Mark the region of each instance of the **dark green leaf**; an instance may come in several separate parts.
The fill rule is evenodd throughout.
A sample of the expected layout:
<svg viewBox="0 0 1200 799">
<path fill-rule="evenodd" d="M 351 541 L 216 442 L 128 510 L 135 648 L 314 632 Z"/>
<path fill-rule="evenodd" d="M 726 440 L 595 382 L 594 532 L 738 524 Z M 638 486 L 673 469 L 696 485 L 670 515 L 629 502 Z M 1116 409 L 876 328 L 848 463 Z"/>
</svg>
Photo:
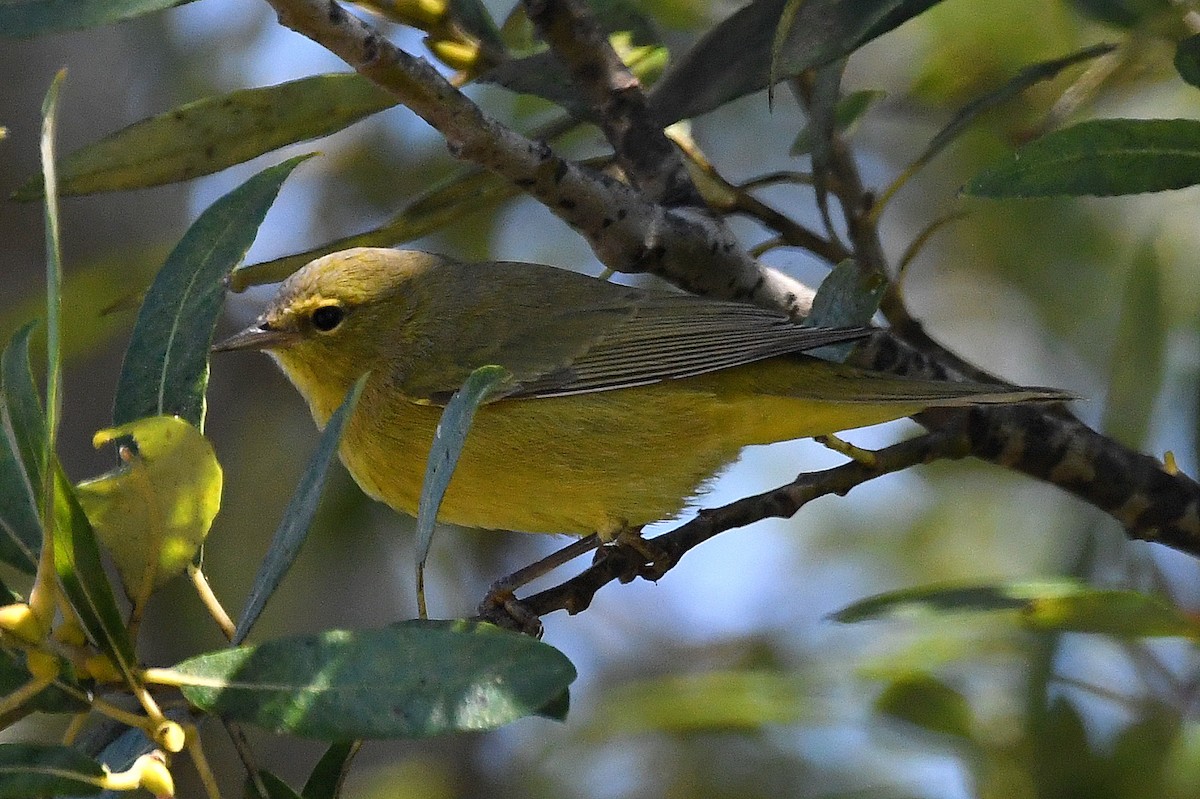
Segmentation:
<svg viewBox="0 0 1200 799">
<path fill-rule="evenodd" d="M 874 103 L 885 97 L 886 93 L 880 90 L 862 90 L 849 93 L 839 101 L 834 111 L 834 126 L 837 131 L 847 135 L 853 132 L 859 120 Z M 810 126 L 805 126 L 797 136 L 790 149 L 790 156 L 800 156 L 810 153 L 813 146 L 813 132 Z"/>
<path fill-rule="evenodd" d="M 329 419 L 316 448 L 285 511 L 266 556 L 261 564 L 238 622 L 232 643 L 237 644 L 244 640 L 261 613 L 266 603 L 290 568 L 306 538 L 318 506 L 329 468 L 336 456 L 344 428 L 351 416 L 368 378 L 364 374 L 354 384 L 341 404 Z"/>
<path fill-rule="evenodd" d="M 30 323 L 18 331 L 0 356 L 0 560 L 27 573 L 35 572 L 42 535 L 42 526 L 40 517 L 44 421 L 29 362 L 29 337 L 34 325 Z"/>
<path fill-rule="evenodd" d="M 339 742 L 331 744 L 314 768 L 301 792 L 302 799 L 338 799 L 351 763 L 361 747 L 361 741 Z"/>
<path fill-rule="evenodd" d="M 665 125 L 710 111 L 732 100 L 767 87 L 770 79 L 773 41 L 787 0 L 755 0 L 719 24 L 698 42 L 655 86 L 650 98 L 658 121 Z M 869 41 L 893 29 L 936 4 L 939 0 L 808 0 L 799 7 L 778 50 L 776 73 L 781 80 L 846 56 Z"/>
<path fill-rule="evenodd" d="M 258 775 L 267 793 L 266 799 L 302 799 L 301 795 L 299 794 L 280 778 L 270 772 L 264 771 L 260 771 Z"/>
<path fill-rule="evenodd" d="M 959 692 L 928 674 L 913 674 L 891 682 L 875 702 L 876 711 L 883 714 L 915 725 L 931 732 L 964 739 L 968 741 L 972 739 L 972 711 L 965 697 Z"/>
<path fill-rule="evenodd" d="M 804 323 L 808 327 L 855 327 L 868 325 L 876 312 L 887 288 L 887 281 L 877 274 L 866 273 L 851 259 L 847 259 L 834 268 L 820 284 L 809 314 Z M 825 346 L 812 350 L 809 354 L 841 363 L 853 348 L 852 343 Z"/>
<path fill-rule="evenodd" d="M 1028 66 L 1000 87 L 968 103 L 958 110 L 950 121 L 932 139 L 926 149 L 918 158 L 910 169 L 920 166 L 930 161 L 965 130 L 982 114 L 1008 101 L 1032 85 L 1055 77 L 1065 69 L 1076 64 L 1099 57 L 1115 50 L 1115 45 L 1099 44 L 1058 59 L 1051 60 Z"/>
<path fill-rule="evenodd" d="M 490 13 L 480 0 L 450 0 L 449 4 L 451 16 L 465 31 L 486 44 L 502 52 L 505 48 L 503 40 Z"/>
<path fill-rule="evenodd" d="M 1073 0 L 1073 4 L 1086 15 L 1107 23 L 1124 28 L 1135 28 L 1148 18 L 1158 14 L 1174 12 L 1171 0 Z"/>
<path fill-rule="evenodd" d="M 114 772 L 124 771 L 132 767 L 137 758 L 158 748 L 157 744 L 140 728 L 125 728 L 103 748 L 94 758 Z M 101 799 L 130 799 L 130 792 L 109 789 L 101 793 Z"/>
<path fill-rule="evenodd" d="M 316 257 L 355 247 L 392 246 L 407 242 L 437 230 L 458 219 L 516 195 L 520 191 L 515 185 L 486 170 L 474 169 L 454 176 L 417 199 L 384 225 L 369 231 L 340 239 L 318 248 L 293 255 L 236 269 L 231 277 L 230 286 L 235 291 L 242 291 L 251 286 L 281 281 Z"/>
<path fill-rule="evenodd" d="M 476 82 L 496 84 L 517 93 L 538 97 L 553 103 L 570 112 L 576 119 L 595 121 L 596 116 L 590 105 L 580 94 L 562 61 L 550 51 L 543 51 L 522 57 L 507 59 L 478 76 Z"/>
<path fill-rule="evenodd" d="M 1182 78 L 1190 85 L 1200 87 L 1200 34 L 1193 34 L 1178 43 L 1174 60 L 1174 66 Z"/>
<path fill-rule="evenodd" d="M 832 151 L 832 140 L 835 130 L 835 110 L 840 97 L 842 76 L 846 63 L 844 58 L 823 65 L 815 70 L 812 82 L 812 88 L 806 107 L 809 118 L 809 125 L 813 132 L 811 159 L 811 168 L 817 205 L 826 230 L 831 237 L 836 237 L 828 206 L 828 188 L 830 177 L 830 162 Z"/>
<path fill-rule="evenodd" d="M 81 796 L 98 794 L 101 789 L 99 782 L 106 775 L 100 764 L 78 751 L 68 747 L 30 744 L 0 743 L 0 799 L 29 799 L 33 797 L 65 794 Z"/>
<path fill-rule="evenodd" d="M 570 708 L 570 695 L 568 690 L 564 690 L 556 697 L 536 711 L 536 715 L 556 721 L 565 721 L 568 715 Z"/>
<path fill-rule="evenodd" d="M 1184 119 L 1105 119 L 1084 122 L 1064 130 L 1050 133 L 1021 148 L 1009 160 L 978 175 L 964 187 L 964 193 L 986 197 L 1043 197 L 1061 195 L 1088 195 L 1107 196 L 1180 189 L 1200 182 L 1200 121 Z"/>
<path fill-rule="evenodd" d="M 284 180 L 300 162 L 310 157 L 305 154 L 266 169 L 214 203 L 195 222 L 169 256 L 146 295 L 125 356 L 114 402 L 114 427 L 149 416 L 176 414 L 203 431 L 204 397 L 208 379 L 208 358 L 216 323 L 223 306 L 226 278 L 245 256 L 269 207 L 274 201 Z"/>
<path fill-rule="evenodd" d="M 536 712 L 563 691 L 575 677 L 575 669 L 559 651 L 532 638 L 474 622 L 407 622 L 377 631 L 334 631 L 273 641 L 254 647 L 241 647 L 198 656 L 166 671 L 161 678 L 179 683 L 190 703 L 226 718 L 252 723 L 273 731 L 333 741 L 361 738 L 423 737 L 452 732 L 492 729 Z"/>
<path fill-rule="evenodd" d="M 1111 356 L 1109 387 L 1101 428 L 1123 444 L 1139 449 L 1145 444 L 1155 403 L 1162 384 L 1165 367 L 1167 322 L 1162 293 L 1159 262 L 1152 241 L 1146 241 L 1139 248 L 1132 262 L 1121 304 L 1121 315 Z"/>
<path fill-rule="evenodd" d="M 60 194 L 73 195 L 155 186 L 210 174 L 286 145 L 329 135 L 364 117 L 397 104 L 397 99 L 357 73 L 335 73 L 312 76 L 268 87 L 239 90 L 226 95 L 200 99 L 151 118 L 144 119 L 67 155 L 60 164 Z M 39 185 L 30 181 L 13 196 L 17 199 L 29 199 L 40 195 Z"/>
<path fill-rule="evenodd" d="M 835 621 L 850 623 L 892 616 L 902 616 L 906 618 L 933 617 L 952 612 L 1015 610 L 1023 609 L 1030 600 L 1037 597 L 1068 596 L 1088 588 L 1076 580 L 1029 581 L 1003 584 L 967 586 L 924 586 L 883 593 L 854 603 L 830 616 Z"/>
<path fill-rule="evenodd" d="M 89 636 L 110 659 L 120 672 L 130 679 L 136 663 L 132 644 L 116 603 L 112 587 L 104 572 L 94 532 L 69 481 L 56 460 L 54 479 L 54 561 L 59 580 L 68 601 L 75 610 Z"/>
<path fill-rule="evenodd" d="M 452 477 L 476 411 L 496 389 L 511 377 L 511 373 L 502 366 L 490 365 L 475 369 L 447 404 L 440 419 L 427 461 L 418 508 L 417 527 L 417 554 L 418 570 L 423 569 L 432 540 L 441 503 Z"/>
<path fill-rule="evenodd" d="M 970 612 L 1018 611 L 1023 624 L 1032 629 L 1046 631 L 1096 633 L 1124 637 L 1164 636 L 1200 638 L 1200 622 L 1156 597 L 1133 591 L 1096 589 L 1074 580 L 1030 581 L 988 585 L 947 587 L 927 586 L 882 594 L 857 602 L 832 616 L 836 621 L 853 622 L 890 616 L 934 618 L 951 613 Z"/>
<path fill-rule="evenodd" d="M 0 38 L 23 38 L 70 30 L 101 26 L 180 5 L 191 0 L 3 0 L 0 4 Z"/>
<path fill-rule="evenodd" d="M 30 361 L 28 340 L 34 326 L 32 322 L 16 334 L 2 355 L 0 383 L 3 387 L 6 401 L 6 406 L 12 426 L 8 433 L 15 447 L 15 451 L 29 476 L 35 491 L 39 491 L 44 470 L 44 460 L 45 420 Z"/>
</svg>

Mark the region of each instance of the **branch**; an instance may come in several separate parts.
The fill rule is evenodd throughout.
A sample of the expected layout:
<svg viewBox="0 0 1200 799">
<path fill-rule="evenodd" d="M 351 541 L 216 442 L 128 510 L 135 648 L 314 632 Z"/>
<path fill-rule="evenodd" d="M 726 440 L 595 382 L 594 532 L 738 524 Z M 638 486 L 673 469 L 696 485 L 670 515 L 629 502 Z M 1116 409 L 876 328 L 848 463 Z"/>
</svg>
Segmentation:
<svg viewBox="0 0 1200 799">
<path fill-rule="evenodd" d="M 590 103 L 619 163 L 634 184 L 647 195 L 669 207 L 685 205 L 700 208 L 704 206 L 703 199 L 690 178 L 682 159 L 650 112 L 648 103 L 638 80 L 629 70 L 613 48 L 588 7 L 579 0 L 523 0 L 527 15 L 556 55 L 567 67 L 575 84 Z"/>
<path fill-rule="evenodd" d="M 1103 510 L 1123 525 L 1130 538 L 1158 542 L 1200 558 L 1200 485 L 1184 474 L 1168 472 L 1163 464 L 1091 429 L 1064 407 L 1011 405 L 925 411 L 913 418 L 930 430 L 967 428 L 971 455 L 1048 482 Z M 910 315 L 895 284 L 890 284 L 882 309 L 891 326 L 890 335 L 877 334 L 853 352 L 853 362 L 868 368 L 930 379 L 1003 381 L 958 357 L 928 336 L 922 325 Z M 872 210 L 873 195 L 865 189 L 852 155 L 842 139 L 835 134 L 830 151 L 830 168 L 858 265 L 865 272 L 885 277 L 889 273 Z"/>
<path fill-rule="evenodd" d="M 475 163 L 510 180 L 583 235 L 603 264 L 620 272 L 652 272 L 691 292 L 753 302 L 802 316 L 812 291 L 788 276 L 758 264 L 744 252 L 723 222 L 696 208 L 668 208 L 648 200 L 636 189 L 556 155 L 547 144 L 532 141 L 487 115 L 424 60 L 400 50 L 368 24 L 350 14 L 332 0 L 267 0 L 277 11 L 280 23 L 323 45 L 364 76 L 395 96 L 445 137 L 452 155 Z"/>
</svg>

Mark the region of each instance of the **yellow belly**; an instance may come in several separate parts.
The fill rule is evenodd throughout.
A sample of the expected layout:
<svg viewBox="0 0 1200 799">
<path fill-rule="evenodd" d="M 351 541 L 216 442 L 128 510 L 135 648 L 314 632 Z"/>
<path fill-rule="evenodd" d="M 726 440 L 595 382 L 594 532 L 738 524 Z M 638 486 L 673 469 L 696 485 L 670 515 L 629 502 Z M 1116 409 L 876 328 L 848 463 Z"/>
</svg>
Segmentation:
<svg viewBox="0 0 1200 799">
<path fill-rule="evenodd" d="M 735 459 L 744 446 L 805 437 L 889 420 L 913 413 L 919 406 L 902 402 L 846 404 L 846 396 L 832 400 L 776 395 L 776 390 L 797 380 L 796 363 L 780 359 L 721 372 L 643 387 L 554 398 L 500 400 L 479 409 L 440 512 L 440 520 L 466 526 L 542 533 L 603 534 L 676 516 L 714 474 Z M 360 486 L 370 495 L 405 513 L 415 516 L 428 453 L 442 409 L 408 402 L 383 386 L 368 384 L 341 445 L 341 457 Z"/>
</svg>

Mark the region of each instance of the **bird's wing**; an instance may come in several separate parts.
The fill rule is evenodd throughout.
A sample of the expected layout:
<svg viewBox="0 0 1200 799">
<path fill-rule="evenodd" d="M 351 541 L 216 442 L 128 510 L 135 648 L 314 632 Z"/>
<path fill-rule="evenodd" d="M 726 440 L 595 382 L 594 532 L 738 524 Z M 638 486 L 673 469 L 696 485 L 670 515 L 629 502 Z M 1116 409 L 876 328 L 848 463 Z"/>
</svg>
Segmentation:
<svg viewBox="0 0 1200 799">
<path fill-rule="evenodd" d="M 397 387 L 412 401 L 443 405 L 474 369 L 491 364 L 504 366 L 512 377 L 491 399 L 560 396 L 625 388 L 702 374 L 759 360 L 865 336 L 868 329 L 822 329 L 801 327 L 784 315 L 755 306 L 615 284 L 542 265 L 501 262 L 486 265 L 450 264 L 428 272 L 427 317 L 454 320 L 454 325 L 438 324 L 413 335 L 407 345 L 411 366 L 397 375 Z"/>
<path fill-rule="evenodd" d="M 802 327 L 785 316 L 752 305 L 709 300 L 688 295 L 649 293 L 634 304 L 628 317 L 595 336 L 586 349 L 568 363 L 519 381 L 511 397 L 552 397 L 633 387 L 712 372 L 772 357 L 865 337 L 870 332 L 865 328 L 831 329 Z"/>
</svg>

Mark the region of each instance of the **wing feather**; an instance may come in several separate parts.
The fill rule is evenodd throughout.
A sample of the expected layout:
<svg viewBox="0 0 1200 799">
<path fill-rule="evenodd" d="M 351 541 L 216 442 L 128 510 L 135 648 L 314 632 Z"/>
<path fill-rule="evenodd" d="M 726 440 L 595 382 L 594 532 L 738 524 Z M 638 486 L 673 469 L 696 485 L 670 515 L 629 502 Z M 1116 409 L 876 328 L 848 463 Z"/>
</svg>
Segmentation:
<svg viewBox="0 0 1200 799">
<path fill-rule="evenodd" d="M 642 386 L 666 380 L 685 378 L 830 344 L 862 338 L 871 331 L 864 328 L 828 329 L 802 327 L 784 315 L 750 305 L 718 301 L 684 295 L 646 293 L 629 317 L 598 336 L 593 344 L 569 364 L 533 379 L 524 380 L 509 397 L 551 397 Z"/>
</svg>

